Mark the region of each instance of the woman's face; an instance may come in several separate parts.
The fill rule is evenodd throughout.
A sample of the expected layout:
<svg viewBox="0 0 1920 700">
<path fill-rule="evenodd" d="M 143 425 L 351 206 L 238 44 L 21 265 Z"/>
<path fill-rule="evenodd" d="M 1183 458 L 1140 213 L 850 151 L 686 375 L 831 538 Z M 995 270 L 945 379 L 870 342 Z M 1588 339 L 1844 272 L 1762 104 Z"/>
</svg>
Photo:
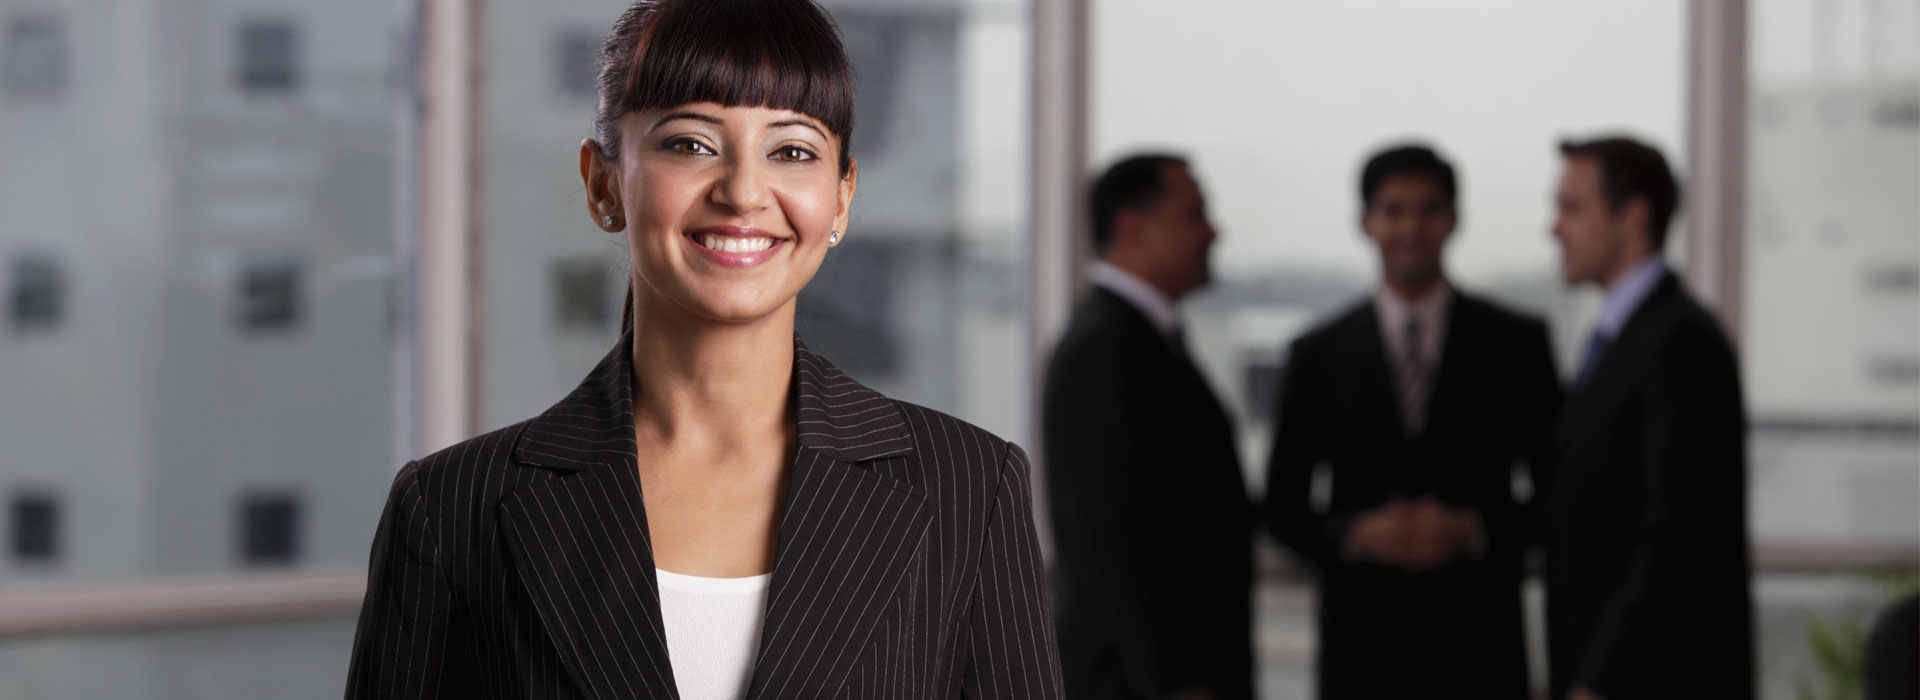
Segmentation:
<svg viewBox="0 0 1920 700">
<path fill-rule="evenodd" d="M 672 108 L 631 112 L 621 117 L 618 163 L 603 163 L 593 143 L 583 144 L 581 158 L 590 211 L 604 230 L 627 232 L 638 306 L 644 314 L 662 302 L 706 321 L 750 323 L 787 309 L 823 261 L 832 231 L 845 231 L 857 179 L 857 167 L 842 177 L 837 166 L 842 145 L 819 120 L 790 110 L 694 103 Z"/>
</svg>

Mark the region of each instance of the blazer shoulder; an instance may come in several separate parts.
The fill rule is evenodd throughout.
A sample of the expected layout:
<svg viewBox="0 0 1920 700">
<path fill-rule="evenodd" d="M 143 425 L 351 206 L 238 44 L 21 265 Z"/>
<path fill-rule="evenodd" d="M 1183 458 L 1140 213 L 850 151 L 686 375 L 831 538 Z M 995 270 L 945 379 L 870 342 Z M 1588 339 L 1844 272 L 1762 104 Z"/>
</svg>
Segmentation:
<svg viewBox="0 0 1920 700">
<path fill-rule="evenodd" d="M 1501 326 L 1528 330 L 1537 329 L 1543 330 L 1548 326 L 1542 316 L 1513 307 L 1501 302 L 1477 294 L 1461 293 L 1456 294 L 1456 302 L 1462 305 L 1461 310 L 1477 314 L 1490 323 Z"/>
<path fill-rule="evenodd" d="M 1366 330 L 1365 324 L 1374 318 L 1371 299 L 1362 299 L 1349 305 L 1331 316 L 1320 321 L 1298 336 L 1290 343 L 1291 353 L 1297 357 L 1303 354 L 1310 354 L 1325 346 L 1351 341 Z"/>
<path fill-rule="evenodd" d="M 1027 469 L 1027 461 L 1024 451 L 1016 445 L 983 428 L 939 411 L 901 400 L 891 399 L 906 420 L 916 454 L 932 479 L 959 473 L 998 479 L 1003 468 Z"/>
<path fill-rule="evenodd" d="M 1658 339 L 1657 345 L 1664 355 L 1676 350 L 1705 351 L 1732 356 L 1732 345 L 1718 317 L 1686 291 L 1676 277 L 1667 283 L 1672 286 L 1649 298 L 1634 319 L 1629 321 L 1628 329 L 1633 329 L 1640 313 L 1647 315 L 1647 331 Z"/>
<path fill-rule="evenodd" d="M 1479 330 L 1503 346 L 1523 347 L 1527 344 L 1543 344 L 1550 352 L 1551 334 L 1547 322 L 1540 316 L 1511 307 L 1496 301 L 1473 295 L 1459 293 L 1456 297 L 1460 317 L 1467 320 L 1463 325 L 1479 326 Z"/>
<path fill-rule="evenodd" d="M 396 477 L 396 487 L 403 480 L 408 480 L 430 499 L 429 505 L 436 509 L 457 504 L 432 501 L 458 493 L 470 499 L 487 497 L 476 484 L 505 482 L 501 473 L 513 466 L 513 449 L 519 437 L 533 420 L 529 419 L 464 440 L 408 463 Z"/>
</svg>

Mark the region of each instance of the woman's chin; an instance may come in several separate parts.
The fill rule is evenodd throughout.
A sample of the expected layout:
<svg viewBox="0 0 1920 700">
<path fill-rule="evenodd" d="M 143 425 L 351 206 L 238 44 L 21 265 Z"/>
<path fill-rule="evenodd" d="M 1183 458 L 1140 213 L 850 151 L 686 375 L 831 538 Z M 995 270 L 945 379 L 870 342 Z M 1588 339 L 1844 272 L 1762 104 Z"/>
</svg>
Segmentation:
<svg viewBox="0 0 1920 700">
<path fill-rule="evenodd" d="M 720 294 L 703 296 L 682 304 L 698 318 L 719 324 L 738 325 L 758 323 L 773 317 L 788 305 L 787 298 L 776 299 L 766 294 Z"/>
</svg>

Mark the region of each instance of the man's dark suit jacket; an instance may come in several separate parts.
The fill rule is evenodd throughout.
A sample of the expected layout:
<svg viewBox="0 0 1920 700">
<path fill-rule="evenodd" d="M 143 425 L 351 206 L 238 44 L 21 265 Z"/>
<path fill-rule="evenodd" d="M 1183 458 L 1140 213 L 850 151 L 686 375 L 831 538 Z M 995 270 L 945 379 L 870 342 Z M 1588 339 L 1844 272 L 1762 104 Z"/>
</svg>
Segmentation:
<svg viewBox="0 0 1920 700">
<path fill-rule="evenodd" d="M 1398 395 L 1374 303 L 1369 300 L 1293 342 L 1281 390 L 1264 515 L 1278 539 L 1317 566 L 1320 578 L 1318 682 L 1321 698 L 1452 697 L 1523 699 L 1529 693 L 1520 591 L 1522 553 L 1536 540 L 1537 509 L 1515 497 L 1511 477 L 1518 462 L 1538 473 L 1550 450 L 1554 419 L 1563 398 L 1544 324 L 1456 291 L 1429 397 L 1425 428 L 1410 438 L 1403 429 Z M 1483 553 L 1418 575 L 1343 556 L 1343 541 L 1354 518 L 1396 496 L 1415 498 L 1426 495 L 1481 514 L 1486 548 Z M 1331 492 L 1324 511 L 1311 506 L 1313 471 L 1323 463 L 1331 470 Z"/>
<path fill-rule="evenodd" d="M 1068 696 L 1076 700 L 1154 698 L 1189 686 L 1207 686 L 1222 700 L 1252 697 L 1252 670 L 1250 636 L 1251 516 L 1228 419 L 1197 369 L 1130 302 L 1097 286 L 1079 305 L 1050 362 L 1044 395 L 1045 449 L 1056 544 L 1055 599 Z"/>
<path fill-rule="evenodd" d="M 374 542 L 367 593 L 353 649 L 347 698 L 678 698 L 664 634 L 632 430 L 631 332 L 571 395 L 538 418 L 459 444 L 407 466 L 397 476 Z M 1027 463 L 1020 449 L 969 424 L 868 390 L 801 346 L 794 357 L 799 444 L 782 513 L 768 607 L 747 698 L 1060 698 L 1060 679 L 1043 572 L 1031 518 Z"/>
<path fill-rule="evenodd" d="M 1573 685 L 1584 685 L 1612 700 L 1651 698 L 1753 698 L 1750 571 L 1746 526 L 1746 422 L 1735 354 L 1715 318 L 1686 294 L 1676 277 L 1668 274 L 1631 317 L 1572 396 L 1559 429 L 1557 469 L 1549 494 L 1546 523 L 1548 642 L 1553 692 L 1558 699 Z"/>
</svg>

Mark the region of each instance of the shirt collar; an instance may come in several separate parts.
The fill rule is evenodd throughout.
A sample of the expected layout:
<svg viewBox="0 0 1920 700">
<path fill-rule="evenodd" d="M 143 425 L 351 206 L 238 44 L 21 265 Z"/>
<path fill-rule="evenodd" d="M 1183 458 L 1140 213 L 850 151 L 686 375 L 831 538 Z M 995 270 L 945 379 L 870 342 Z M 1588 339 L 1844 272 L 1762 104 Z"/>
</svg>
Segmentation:
<svg viewBox="0 0 1920 700">
<path fill-rule="evenodd" d="M 1089 271 L 1090 282 L 1119 296 L 1138 309 L 1162 335 L 1170 336 L 1179 329 L 1180 321 L 1178 311 L 1173 301 L 1164 293 L 1140 277 L 1108 262 L 1101 260 L 1093 263 Z"/>
<path fill-rule="evenodd" d="M 1650 255 L 1630 269 L 1606 289 L 1596 326 L 1597 331 L 1609 338 L 1616 337 L 1639 307 L 1663 279 L 1668 269 L 1660 255 Z"/>
<path fill-rule="evenodd" d="M 1404 327 L 1407 319 L 1418 318 L 1426 329 L 1438 329 L 1444 326 L 1445 315 L 1454 295 L 1450 285 L 1443 278 L 1436 286 L 1420 299 L 1411 301 L 1405 300 L 1383 285 L 1376 293 L 1376 305 L 1379 310 L 1383 325 L 1396 330 Z"/>
</svg>

